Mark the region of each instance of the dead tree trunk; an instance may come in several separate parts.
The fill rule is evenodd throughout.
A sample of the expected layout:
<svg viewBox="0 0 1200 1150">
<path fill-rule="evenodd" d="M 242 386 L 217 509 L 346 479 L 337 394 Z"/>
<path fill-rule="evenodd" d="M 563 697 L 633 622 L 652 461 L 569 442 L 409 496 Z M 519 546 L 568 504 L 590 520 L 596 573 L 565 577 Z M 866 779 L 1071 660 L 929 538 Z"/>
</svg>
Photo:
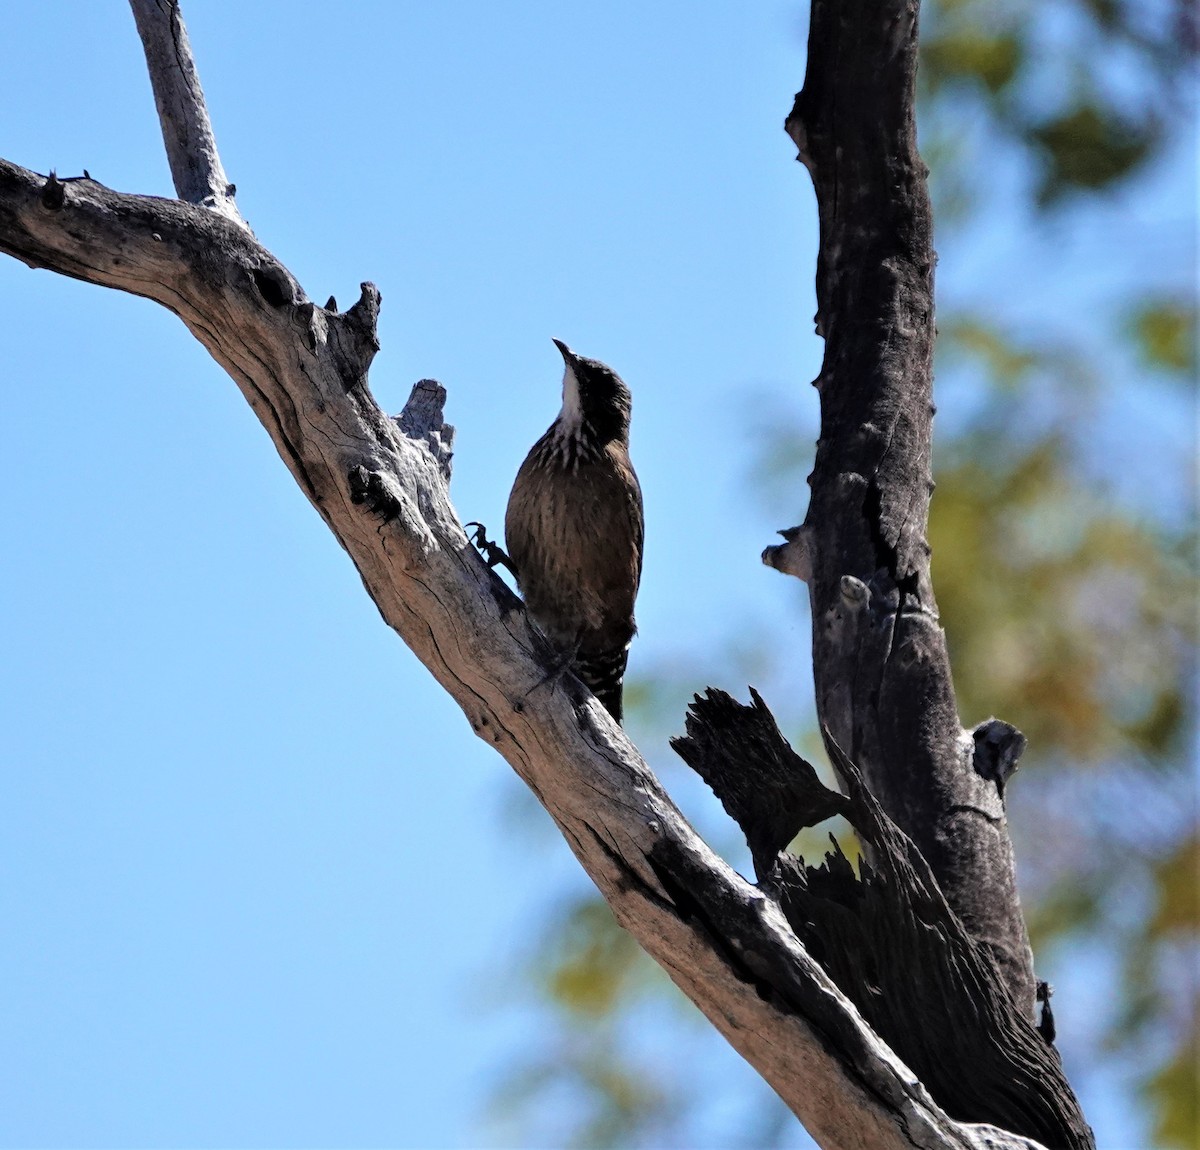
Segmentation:
<svg viewBox="0 0 1200 1150">
<path fill-rule="evenodd" d="M 810 590 L 818 713 L 822 723 L 861 770 L 871 792 L 927 859 L 948 902 L 974 937 L 990 949 L 1018 1006 L 1032 1017 L 1035 995 L 1032 957 L 1016 891 L 1013 851 L 1006 824 L 1002 786 L 1025 742 L 1016 730 L 992 719 L 971 733 L 961 727 L 931 579 L 926 533 L 932 482 L 932 356 L 934 336 L 932 217 L 916 136 L 917 1 L 874 4 L 855 0 L 814 0 L 807 75 L 786 125 L 816 189 L 820 220 L 816 327 L 827 343 L 820 377 L 821 429 L 806 522 L 766 558 L 804 577 Z"/>
<path fill-rule="evenodd" d="M 422 380 L 399 417 L 382 413 L 367 388 L 381 295 L 368 283 L 353 308 L 319 307 L 241 220 L 220 162 L 175 0 L 131 0 L 142 36 L 179 200 L 115 193 L 85 176 L 59 180 L 0 160 L 0 250 L 30 265 L 149 298 L 175 313 L 241 388 L 304 494 L 350 556 L 382 615 L 460 705 L 476 733 L 505 757 L 541 800 L 623 924 L 827 1147 L 1015 1147 L 1035 1144 L 960 1109 L 954 1119 L 869 1025 L 806 945 L 825 947 L 830 933 L 790 926 L 784 912 L 806 898 L 808 874 L 779 853 L 783 825 L 823 807 L 792 760 L 764 734 L 789 793 L 805 792 L 771 833 L 761 888 L 740 878 L 695 835 L 619 727 L 579 683 L 530 693 L 550 669 L 516 599 L 475 554 L 448 499 L 452 430 L 443 422 L 444 388 Z M 1006 965 L 1005 979 L 1027 1000 L 1031 975 L 1008 914 L 1012 872 L 996 786 L 982 778 L 968 800 L 930 808 L 926 797 L 970 770 L 969 738 L 959 732 L 922 548 L 928 476 L 928 353 L 932 333 L 928 221 L 910 126 L 915 10 L 903 4 L 837 6 L 818 0 L 814 12 L 809 81 L 791 122 L 822 192 L 822 326 L 830 343 L 822 386 L 827 418 L 808 523 L 775 558 L 779 565 L 811 573 L 823 720 L 851 757 L 842 763 L 852 797 L 824 801 L 857 812 L 859 831 L 894 868 L 890 899 L 907 884 L 921 901 L 886 905 L 938 932 L 944 919 L 970 970 L 1001 984 L 980 937 Z M 1053 1058 L 1034 1057 L 1063 1124 L 1043 1136 L 1049 1145 L 1087 1146 L 1086 1130 Z M 998 890 L 1009 932 L 999 931 L 954 885 L 959 857 L 1005 864 L 974 877 L 982 902 Z M 909 839 L 928 850 L 971 931 L 951 914 Z M 861 790 L 852 758 L 910 838 L 900 836 Z M 997 852 L 957 848 L 978 821 L 1002 846 Z"/>
</svg>

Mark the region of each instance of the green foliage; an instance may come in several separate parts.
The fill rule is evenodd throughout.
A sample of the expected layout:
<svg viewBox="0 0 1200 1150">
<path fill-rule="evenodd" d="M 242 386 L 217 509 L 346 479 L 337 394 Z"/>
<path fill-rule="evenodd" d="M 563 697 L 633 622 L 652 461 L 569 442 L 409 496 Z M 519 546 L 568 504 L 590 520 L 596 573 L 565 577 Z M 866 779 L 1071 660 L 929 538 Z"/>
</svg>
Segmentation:
<svg viewBox="0 0 1200 1150">
<path fill-rule="evenodd" d="M 1142 165 L 1158 144 L 1161 136 L 1161 126 L 1152 119 L 1141 123 L 1127 119 L 1113 109 L 1090 100 L 1049 120 L 1030 126 L 1030 138 L 1042 150 L 1046 162 L 1038 193 L 1040 202 L 1050 203 L 1072 190 L 1097 190 L 1107 188 Z"/>
<path fill-rule="evenodd" d="M 1164 1149 L 1194 1150 L 1197 1130 L 1200 1130 L 1200 1109 L 1196 1079 L 1196 1067 L 1200 1065 L 1200 1043 L 1196 1040 L 1200 1031 L 1200 1020 L 1193 1018 L 1187 1043 L 1178 1051 L 1176 1058 L 1166 1064 L 1146 1084 L 1147 1095 L 1155 1102 L 1156 1118 L 1154 1128 L 1156 1144 Z"/>
<path fill-rule="evenodd" d="M 942 447 L 930 523 L 935 586 L 949 642 L 961 712 L 969 719 L 1000 712 L 1027 732 L 1033 748 L 1052 748 L 1077 762 L 1102 762 L 1121 755 L 1169 755 L 1175 751 L 1183 728 L 1187 660 L 1195 645 L 1194 576 L 1186 561 L 1189 541 L 1128 513 L 1103 489 L 1080 474 L 1074 437 L 1081 431 L 1081 396 L 1098 386 L 1085 360 L 1062 349 L 1031 346 L 971 316 L 943 326 L 941 358 L 974 360 L 991 381 L 990 397 L 968 427 Z"/>
<path fill-rule="evenodd" d="M 952 83 L 980 84 L 991 96 L 997 95 L 1011 83 L 1017 74 L 1026 50 L 1021 38 L 1013 31 L 989 32 L 974 26 L 952 28 L 942 35 L 931 39 L 924 48 L 923 63 L 933 85 Z"/>
<path fill-rule="evenodd" d="M 972 364 L 988 384 L 988 398 L 961 434 L 943 443 L 930 527 L 936 590 L 950 645 L 961 712 L 968 721 L 995 712 L 1017 723 L 1031 739 L 1026 761 L 1012 786 L 1019 848 L 1030 931 L 1039 956 L 1089 938 L 1100 942 L 1119 961 L 1121 996 L 1105 1038 L 1106 1053 L 1157 1067 L 1142 1083 L 1160 1146 L 1191 1146 L 1196 1128 L 1197 986 L 1173 958 L 1200 950 L 1196 886 L 1199 859 L 1189 820 L 1194 784 L 1188 759 L 1197 643 L 1195 540 L 1191 533 L 1134 513 L 1083 471 L 1079 458 L 1088 438 L 1087 398 L 1103 385 L 1081 352 L 1026 342 L 970 316 L 943 327 L 942 360 L 959 369 Z"/>
<path fill-rule="evenodd" d="M 570 907 L 564 921 L 557 927 L 548 953 L 540 957 L 542 980 L 551 998 L 571 1013 L 582 1018 L 595 1018 L 609 1013 L 622 998 L 626 998 L 644 984 L 646 968 L 637 961 L 642 953 L 630 935 L 618 928 L 608 906 L 602 901 L 589 898 Z"/>
<path fill-rule="evenodd" d="M 1140 301 L 1130 309 L 1126 322 L 1126 333 L 1133 341 L 1144 366 L 1181 376 L 1190 382 L 1194 381 L 1197 374 L 1197 309 L 1194 301 L 1167 297 L 1160 297 Z"/>
<path fill-rule="evenodd" d="M 1171 933 L 1194 934 L 1200 929 L 1200 836 L 1194 833 L 1182 842 L 1173 853 L 1163 860 L 1159 868 L 1157 884 L 1159 899 L 1150 927 L 1156 932 L 1165 935 Z"/>
<path fill-rule="evenodd" d="M 549 917 L 550 926 L 529 951 L 515 989 L 531 1009 L 551 1012 L 544 1041 L 533 1056 L 522 1057 L 509 1066 L 494 1090 L 489 1108 L 489 1123 L 501 1144 L 524 1145 L 537 1143 L 604 1148 L 630 1145 L 640 1133 L 669 1126 L 677 1117 L 674 1098 L 655 1073 L 638 1066 L 621 1039 L 621 1019 L 656 981 L 655 969 L 628 934 L 618 927 L 607 904 L 593 893 L 563 901 Z M 522 790 L 521 821 L 534 812 L 532 800 Z M 566 1124 L 543 1115 L 569 1114 Z"/>
<path fill-rule="evenodd" d="M 1013 149 L 1033 163 L 1035 203 L 1040 209 L 1056 205 L 1074 193 L 1103 193 L 1146 166 L 1160 151 L 1166 124 L 1178 121 L 1187 103 L 1183 90 L 1197 35 L 1195 10 L 1181 3 L 1177 12 L 1121 0 L 1020 0 L 999 6 L 986 0 L 941 0 L 923 5 L 921 76 L 922 91 L 921 143 L 951 216 L 961 216 L 993 176 L 997 160 L 1012 166 L 1002 149 Z M 968 140 L 969 129 L 986 124 L 983 144 Z"/>
<path fill-rule="evenodd" d="M 1160 951 L 1175 947 L 1182 960 L 1181 969 L 1170 973 L 1181 980 L 1183 992 L 1171 1036 L 1174 1046 L 1171 1057 L 1164 1059 L 1157 1071 L 1144 1079 L 1143 1088 L 1154 1109 L 1157 1145 L 1190 1150 L 1200 1129 L 1200 1085 L 1196 1082 L 1200 1065 L 1200 994 L 1195 983 L 1200 976 L 1200 835 L 1195 831 L 1157 864 L 1155 879 L 1157 906 L 1150 923 L 1142 956 L 1154 963 Z"/>
</svg>

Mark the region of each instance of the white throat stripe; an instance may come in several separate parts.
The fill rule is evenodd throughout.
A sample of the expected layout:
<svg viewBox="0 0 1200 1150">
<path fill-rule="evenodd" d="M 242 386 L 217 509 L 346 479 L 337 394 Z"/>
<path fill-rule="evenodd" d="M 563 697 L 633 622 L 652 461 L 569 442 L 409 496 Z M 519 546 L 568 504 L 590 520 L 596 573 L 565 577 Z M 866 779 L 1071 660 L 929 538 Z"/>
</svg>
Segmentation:
<svg viewBox="0 0 1200 1150">
<path fill-rule="evenodd" d="M 576 432 L 581 428 L 583 419 L 582 405 L 578 382 L 572 366 L 568 364 L 564 371 L 562 390 L 562 407 L 560 418 L 564 431 Z"/>
</svg>

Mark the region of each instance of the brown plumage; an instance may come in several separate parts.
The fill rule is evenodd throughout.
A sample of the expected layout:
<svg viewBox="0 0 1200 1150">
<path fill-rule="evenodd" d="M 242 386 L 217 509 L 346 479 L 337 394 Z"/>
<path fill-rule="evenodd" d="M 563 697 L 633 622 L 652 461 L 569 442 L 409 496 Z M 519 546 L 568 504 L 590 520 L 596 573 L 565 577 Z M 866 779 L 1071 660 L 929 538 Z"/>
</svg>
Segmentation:
<svg viewBox="0 0 1200 1150">
<path fill-rule="evenodd" d="M 505 522 L 506 544 L 528 612 L 546 637 L 571 661 L 571 668 L 619 722 L 622 717 L 622 685 L 630 643 L 635 632 L 634 605 L 642 568 L 643 514 L 641 491 L 628 452 L 631 399 L 629 390 L 617 374 L 601 362 L 575 355 L 562 341 L 554 340 L 564 358 L 563 405 L 558 417 L 529 453 L 519 471 L 509 499 Z"/>
</svg>

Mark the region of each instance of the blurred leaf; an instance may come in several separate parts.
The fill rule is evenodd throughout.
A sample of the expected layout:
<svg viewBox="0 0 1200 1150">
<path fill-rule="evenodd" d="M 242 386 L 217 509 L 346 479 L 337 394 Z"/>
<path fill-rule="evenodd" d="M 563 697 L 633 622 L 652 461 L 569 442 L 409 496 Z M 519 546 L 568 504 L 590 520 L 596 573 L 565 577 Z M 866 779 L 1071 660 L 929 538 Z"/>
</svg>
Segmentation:
<svg viewBox="0 0 1200 1150">
<path fill-rule="evenodd" d="M 1128 175 L 1148 158 L 1161 138 L 1160 126 L 1153 120 L 1135 124 L 1095 102 L 1087 102 L 1072 110 L 1036 126 L 1031 131 L 1032 140 L 1042 149 L 1047 164 L 1038 193 L 1039 202 L 1052 203 L 1071 191 L 1103 189 Z"/>
<path fill-rule="evenodd" d="M 978 205 L 980 190 L 972 168 L 966 159 L 969 149 L 962 132 L 953 125 L 944 125 L 935 121 L 921 129 L 921 153 L 929 169 L 929 188 L 939 229 L 962 225 L 971 218 Z"/>
<path fill-rule="evenodd" d="M 1187 729 L 1189 717 L 1185 708 L 1186 701 L 1181 692 L 1156 695 L 1145 708 L 1140 718 L 1135 717 L 1128 720 L 1128 735 L 1132 743 L 1147 750 L 1158 752 L 1167 752 L 1180 731 Z"/>
<path fill-rule="evenodd" d="M 1154 1128 L 1157 1147 L 1194 1150 L 1200 1130 L 1200 1105 L 1197 1067 L 1200 1067 L 1200 1025 L 1194 1015 L 1192 1024 L 1186 1041 L 1175 1054 L 1147 1083 L 1146 1090 L 1155 1103 L 1156 1118 Z"/>
<path fill-rule="evenodd" d="M 591 1148 L 625 1148 L 649 1127 L 660 1125 L 673 1112 L 669 1100 L 656 1083 L 654 1076 L 639 1072 L 635 1069 L 622 1067 L 618 1060 L 593 1052 L 591 1056 L 581 1059 L 577 1065 L 578 1075 L 589 1089 L 592 1102 L 592 1116 L 581 1125 L 571 1142 L 573 1146 Z"/>
<path fill-rule="evenodd" d="M 1197 371 L 1197 310 L 1194 303 L 1166 298 L 1145 300 L 1134 308 L 1128 318 L 1126 326 L 1134 340 L 1143 363 L 1150 367 L 1194 377 Z"/>
<path fill-rule="evenodd" d="M 1107 29 L 1112 30 L 1120 27 L 1120 6 L 1117 0 L 1083 0 L 1086 6 L 1096 18 L 1098 24 Z"/>
<path fill-rule="evenodd" d="M 491 1121 L 504 1145 L 559 1145 L 601 1150 L 636 1146 L 647 1136 L 667 1128 L 679 1119 L 679 1099 L 663 1090 L 658 1076 L 632 1064 L 616 1050 L 612 1034 L 590 1033 L 586 1040 L 558 1029 L 554 1041 L 536 1057 L 519 1061 L 502 1079 L 490 1102 Z"/>
<path fill-rule="evenodd" d="M 996 386 L 1006 391 L 1012 391 L 1025 383 L 1045 359 L 1045 350 L 1019 346 L 995 327 L 985 323 L 975 316 L 967 315 L 945 322 L 939 326 L 939 355 L 977 361 L 986 371 Z"/>
<path fill-rule="evenodd" d="M 1050 947 L 1057 941 L 1078 931 L 1098 919 L 1100 907 L 1109 885 L 1109 876 L 1103 875 L 1083 876 L 1076 872 L 1065 877 L 1026 908 L 1026 921 L 1035 952 L 1044 959 Z"/>
<path fill-rule="evenodd" d="M 969 435 L 937 473 L 939 486 L 931 510 L 930 532 L 937 592 L 950 647 L 961 710 L 968 720 L 999 712 L 1027 733 L 1035 754 L 1060 746 L 1073 758 L 1099 761 L 1143 740 L 1172 738 L 1182 713 L 1174 620 L 1158 616 L 1155 598 L 1174 582 L 1182 602 L 1187 602 L 1193 588 L 1160 563 L 1155 539 L 1132 523 L 1112 518 L 1106 505 L 1072 478 L 1060 441 L 1052 434 L 1000 459 L 990 432 Z M 1096 612 L 1105 601 L 1116 607 L 1095 627 Z M 1123 649 L 1123 664 L 1115 666 L 1107 655 Z M 1126 711 L 1121 720 L 1113 712 L 1119 701 Z"/>
<path fill-rule="evenodd" d="M 1178 931 L 1200 931 L 1200 835 L 1194 834 L 1178 845 L 1178 849 L 1157 867 L 1158 906 L 1150 925 L 1151 932 L 1162 934 Z"/>
<path fill-rule="evenodd" d="M 1061 750 L 1079 762 L 1097 762 L 1137 750 L 1158 754 L 1171 752 L 1188 717 L 1182 682 L 1197 636 L 1193 604 L 1198 582 L 1185 540 L 1116 508 L 1094 481 L 1079 473 L 1071 444 L 1084 425 L 1079 399 L 1098 385 L 1081 355 L 1062 348 L 1030 345 L 973 316 L 946 321 L 941 355 L 961 368 L 974 363 L 991 385 L 986 402 L 957 439 L 942 442 L 930 523 L 935 585 L 950 646 L 960 707 L 967 720 L 998 712 L 1025 730 L 1035 756 Z"/>
<path fill-rule="evenodd" d="M 951 81 L 976 81 L 992 94 L 997 94 L 1011 82 L 1016 74 L 1024 53 L 1024 47 L 1019 36 L 1010 31 L 991 34 L 977 28 L 958 28 L 924 42 L 922 50 L 922 67 L 932 88 Z"/>
<path fill-rule="evenodd" d="M 561 926 L 555 928 L 552 951 L 538 960 L 545 969 L 544 983 L 552 997 L 564 1008 L 575 1014 L 596 1017 L 610 1012 L 620 996 L 630 989 L 637 976 L 633 968 L 644 957 L 632 937 L 618 926 L 607 903 L 597 895 L 590 892 L 572 906 Z"/>
</svg>

